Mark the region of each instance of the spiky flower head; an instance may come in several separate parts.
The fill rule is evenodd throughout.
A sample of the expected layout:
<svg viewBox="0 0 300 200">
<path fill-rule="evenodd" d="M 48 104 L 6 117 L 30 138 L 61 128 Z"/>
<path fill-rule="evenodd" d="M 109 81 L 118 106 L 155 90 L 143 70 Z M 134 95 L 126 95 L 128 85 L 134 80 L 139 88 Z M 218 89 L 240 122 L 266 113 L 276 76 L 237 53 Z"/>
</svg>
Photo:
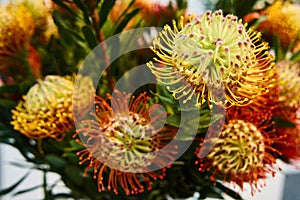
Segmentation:
<svg viewBox="0 0 300 200">
<path fill-rule="evenodd" d="M 279 99 L 281 106 L 285 107 L 286 108 L 299 108 L 300 102 L 300 63 L 295 61 L 290 61 L 286 60 L 284 61 L 280 61 L 276 63 L 277 76 L 278 78 L 277 83 L 280 91 L 280 95 Z"/>
<path fill-rule="evenodd" d="M 34 30 L 34 23 L 33 18 L 31 14 L 24 6 L 20 5 L 7 4 L 7 5 L 0 4 L 0 68 L 1 70 L 9 64 L 9 62 L 14 60 L 18 56 L 20 52 L 24 51 L 28 46 L 31 40 Z"/>
<path fill-rule="evenodd" d="M 80 165 L 87 161 L 87 165 L 86 173 L 90 168 L 94 168 L 94 178 L 98 180 L 98 188 L 100 192 L 106 189 L 114 191 L 117 195 L 119 192 L 118 187 L 121 187 L 127 195 L 140 193 L 144 191 L 144 185 L 151 190 L 152 180 L 161 179 L 165 174 L 165 167 L 169 165 L 176 151 L 176 146 L 170 145 L 168 148 L 162 149 L 175 135 L 175 129 L 167 127 L 159 127 L 157 123 L 161 115 L 156 112 L 156 108 L 151 110 L 148 106 L 149 99 L 144 92 L 137 97 L 129 100 L 130 96 L 124 93 L 116 92 L 116 97 L 108 96 L 112 103 L 112 107 L 103 99 L 97 96 L 95 101 L 96 107 L 96 111 L 94 115 L 94 119 L 83 121 L 83 127 L 76 132 L 81 136 L 81 142 L 79 142 L 87 148 L 78 153 L 80 160 Z M 151 170 L 153 166 L 157 166 L 161 170 L 155 171 Z M 149 112 L 154 113 L 150 121 Z M 158 154 L 159 150 L 163 154 Z M 108 172 L 107 178 L 105 172 Z M 128 107 L 125 105 L 129 102 Z"/>
<path fill-rule="evenodd" d="M 52 6 L 51 4 L 47 4 L 45 0 L 17 0 L 15 3 L 22 5 L 28 9 L 31 13 L 33 17 L 35 25 L 35 39 L 36 39 L 40 42 L 47 44 L 52 36 L 57 36 L 58 34 L 58 30 L 53 20 L 52 13 L 51 15 L 52 10 Z"/>
<path fill-rule="evenodd" d="M 299 37 L 300 31 L 300 26 L 299 22 L 300 16 L 300 4 L 292 3 L 288 1 L 276 0 L 272 5 L 268 7 L 264 13 L 267 17 L 260 26 L 260 28 L 266 31 L 270 35 L 277 35 L 281 42 L 282 46 L 286 47 L 295 42 L 296 42 L 294 49 L 294 51 L 300 50 L 300 41 Z M 298 40 L 296 40 L 298 36 Z"/>
<path fill-rule="evenodd" d="M 280 139 L 274 144 L 274 148 L 276 148 L 281 155 L 289 159 L 300 159 L 300 108 L 297 108 L 299 109 L 292 111 L 294 110 L 283 109 L 278 118 L 283 121 L 284 126 L 280 125 L 276 126 L 276 133 Z"/>
<path fill-rule="evenodd" d="M 186 102 L 195 94 L 197 98 L 198 107 L 206 101 L 218 104 L 231 106 L 232 105 L 238 106 L 248 104 L 257 96 L 267 92 L 273 81 L 274 67 L 272 61 L 272 56 L 268 54 L 268 47 L 267 43 L 261 41 L 261 34 L 253 31 L 252 29 L 246 30 L 246 26 L 236 16 L 230 15 L 223 16 L 222 11 L 220 10 L 213 13 L 209 11 L 198 17 L 189 17 L 188 22 L 184 23 L 185 18 L 181 18 L 178 29 L 175 20 L 173 23 L 173 30 L 167 24 L 164 28 L 154 40 L 152 49 L 159 58 L 153 60 L 163 64 L 155 66 L 151 61 L 148 66 L 160 82 L 166 85 L 176 99 L 183 98 Z M 219 99 L 220 92 L 225 93 L 225 99 Z"/>
<path fill-rule="evenodd" d="M 40 80 L 35 85 L 31 87 L 27 94 L 23 97 L 24 101 L 20 101 L 14 110 L 12 110 L 12 115 L 13 113 L 11 124 L 15 127 L 13 128 L 30 138 L 35 139 L 40 139 L 48 137 L 54 138 L 59 140 L 63 138 L 65 133 L 71 130 L 74 126 L 73 111 L 72 101 L 73 89 L 74 88 L 73 83 L 70 79 L 54 75 L 48 75 L 44 80 Z M 86 99 L 90 92 L 86 90 L 82 97 L 82 98 Z M 84 105 L 82 105 L 82 113 L 86 112 Z M 88 84 L 85 80 L 84 84 Z M 82 85 L 82 87 L 86 87 L 86 85 Z M 79 107 L 79 104 L 74 107 Z M 77 104 L 81 101 L 77 101 Z"/>
<path fill-rule="evenodd" d="M 270 120 L 272 116 L 267 114 L 262 116 L 258 113 L 251 112 L 249 112 L 250 107 L 241 107 L 236 111 L 236 107 L 232 107 L 227 114 L 227 118 L 219 137 L 212 137 L 207 140 L 202 142 L 196 152 L 199 159 L 196 163 L 200 165 L 199 170 L 204 172 L 209 170 L 211 173 L 211 180 L 215 182 L 218 178 L 226 182 L 230 182 L 239 185 L 243 190 L 243 184 L 247 181 L 250 185 L 252 194 L 262 186 L 259 186 L 259 178 L 265 178 L 267 173 L 274 175 L 275 171 L 272 166 L 275 162 L 275 151 L 271 146 L 275 140 L 275 134 L 273 128 L 272 129 L 273 124 Z M 204 158 L 200 158 L 199 153 L 202 148 L 210 148 L 212 147 L 207 145 L 214 145 L 211 151 Z"/>
</svg>

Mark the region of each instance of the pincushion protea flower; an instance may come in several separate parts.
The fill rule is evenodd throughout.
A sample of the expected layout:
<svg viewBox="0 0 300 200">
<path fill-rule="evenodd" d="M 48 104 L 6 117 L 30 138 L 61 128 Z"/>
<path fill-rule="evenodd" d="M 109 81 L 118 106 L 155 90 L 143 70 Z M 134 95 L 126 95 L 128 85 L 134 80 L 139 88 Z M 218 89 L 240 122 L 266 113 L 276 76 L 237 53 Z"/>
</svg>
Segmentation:
<svg viewBox="0 0 300 200">
<path fill-rule="evenodd" d="M 14 127 L 14 129 L 20 132 L 29 138 L 34 139 L 40 139 L 48 137 L 54 138 L 59 140 L 63 138 L 65 133 L 71 130 L 74 126 L 72 101 L 73 87 L 73 82 L 66 78 L 49 74 L 43 81 L 39 80 L 38 83 L 33 86 L 24 97 L 24 101 L 20 101 L 14 110 L 12 110 L 12 114 L 13 114 L 11 123 Z M 85 108 L 87 95 L 90 95 L 90 91 L 86 91 L 81 97 L 84 98 L 81 108 Z M 82 87 L 86 87 L 87 84 L 92 84 L 91 81 L 87 81 L 83 79 Z M 81 110 L 82 114 L 87 110 Z M 80 107 L 76 104 L 75 108 Z M 78 99 L 77 104 L 81 102 Z"/>
<path fill-rule="evenodd" d="M 249 104 L 257 96 L 266 93 L 273 83 L 274 65 L 272 56 L 268 54 L 268 47 L 267 43 L 261 41 L 261 34 L 253 31 L 252 28 L 246 31 L 246 23 L 244 26 L 241 20 L 238 20 L 236 16 L 231 15 L 223 16 L 222 11 L 220 10 L 213 13 L 209 11 L 198 17 L 189 17 L 188 22 L 184 23 L 185 18 L 181 17 L 178 29 L 174 20 L 173 25 L 173 31 L 167 24 L 165 27 L 154 40 L 152 49 L 159 59 L 155 58 L 154 60 L 164 65 L 155 65 L 151 62 L 147 65 L 160 82 L 166 85 L 168 89 L 172 92 L 174 97 L 178 99 L 182 98 L 187 101 L 196 94 L 198 107 L 206 101 L 229 106 L 234 105 L 239 106 Z M 225 91 L 225 101 L 219 98 L 219 93 Z"/>
<path fill-rule="evenodd" d="M 133 19 L 127 24 L 125 29 L 128 29 L 133 28 L 142 20 L 148 25 L 156 26 L 160 24 L 166 20 L 172 18 L 175 14 L 174 10 L 175 5 L 174 5 L 170 2 L 164 2 L 157 0 L 148 1 L 146 0 L 136 0 L 133 2 L 130 0 L 117 0 L 114 7 L 113 7 L 111 12 L 110 13 L 110 18 L 113 22 L 117 23 L 122 14 L 127 8 L 128 10 L 128 6 L 131 5 L 130 10 L 131 11 L 138 8 L 140 10 L 137 16 Z"/>
<path fill-rule="evenodd" d="M 29 10 L 33 17 L 35 25 L 35 30 L 34 35 L 35 33 L 35 39 L 36 39 L 40 42 L 47 44 L 52 36 L 56 36 L 58 35 L 58 31 L 56 26 L 53 20 L 53 18 L 51 14 L 52 10 L 53 9 L 51 4 L 47 4 L 45 0 L 16 0 L 15 3 L 18 4 L 23 5 Z"/>
<path fill-rule="evenodd" d="M 280 105 L 284 108 L 297 110 L 298 107 L 299 109 L 300 101 L 300 63 L 295 61 L 289 61 L 285 60 L 287 61 L 280 61 L 276 63 L 277 78 L 277 82 L 280 92 L 280 98 L 279 96 Z"/>
<path fill-rule="evenodd" d="M 281 155 L 290 159 L 300 159 L 300 109 L 299 107 L 296 111 L 284 109 L 283 108 L 279 119 L 285 122 L 285 124 L 290 123 L 290 125 L 285 127 L 279 126 L 281 125 L 276 126 L 276 133 L 281 139 L 277 142 L 274 144 L 274 148 L 276 148 L 281 154 Z"/>
<path fill-rule="evenodd" d="M 165 126 L 160 129 L 157 125 L 159 114 L 153 117 L 151 122 L 149 116 L 149 107 L 147 106 L 149 99 L 144 92 L 138 96 L 130 100 L 129 107 L 126 106 L 130 97 L 124 93 L 116 92 L 116 98 L 109 97 L 112 103 L 112 108 L 105 100 L 100 97 L 96 97 L 95 103 L 96 107 L 95 119 L 83 121 L 82 126 L 77 132 L 81 137 L 80 143 L 87 148 L 77 153 L 79 156 L 80 164 L 87 162 L 88 164 L 85 174 L 89 169 L 94 168 L 94 178 L 98 180 L 98 186 L 99 192 L 106 189 L 114 191 L 117 195 L 119 193 L 118 189 L 119 185 L 127 195 L 140 193 L 144 191 L 144 184 L 150 191 L 152 183 L 152 180 L 161 179 L 165 176 L 165 167 L 169 165 L 172 160 L 174 154 L 176 154 L 176 146 L 170 145 L 168 148 L 162 149 L 175 135 L 175 129 Z M 151 169 L 154 165 L 158 167 L 159 171 L 152 171 Z M 109 173 L 106 181 L 105 172 Z M 162 152 L 161 156 L 157 152 L 158 150 Z"/>
<path fill-rule="evenodd" d="M 278 35 L 281 42 L 282 46 L 286 47 L 295 42 L 294 51 L 300 50 L 300 39 L 296 37 L 300 37 L 300 26 L 299 22 L 300 16 L 300 5 L 295 3 L 291 3 L 288 1 L 283 2 L 282 0 L 277 0 L 262 13 L 268 17 L 262 22 L 259 28 L 266 31 L 268 35 Z"/>
<path fill-rule="evenodd" d="M 2 70 L 10 64 L 10 62 L 14 62 L 18 55 L 27 48 L 31 40 L 34 30 L 34 23 L 33 18 L 31 14 L 24 6 L 20 5 L 16 5 L 10 4 L 6 5 L 0 4 L 0 69 Z"/>
<path fill-rule="evenodd" d="M 275 174 L 275 170 L 271 167 L 275 162 L 275 156 L 277 151 L 270 146 L 278 140 L 274 132 L 273 124 L 270 120 L 272 116 L 268 114 L 253 112 L 255 109 L 250 108 L 250 104 L 249 107 L 233 107 L 228 110 L 226 122 L 218 138 L 210 138 L 208 143 L 201 143 L 199 148 L 197 149 L 196 154 L 199 158 L 199 153 L 202 148 L 211 148 L 205 144 L 215 144 L 211 151 L 205 158 L 200 158 L 195 162 L 200 166 L 198 171 L 210 171 L 212 181 L 223 178 L 223 182 L 229 182 L 237 184 L 243 189 L 243 184 L 246 182 L 250 183 L 252 195 L 257 190 L 259 190 L 259 178 L 265 178 L 267 173 Z"/>
</svg>

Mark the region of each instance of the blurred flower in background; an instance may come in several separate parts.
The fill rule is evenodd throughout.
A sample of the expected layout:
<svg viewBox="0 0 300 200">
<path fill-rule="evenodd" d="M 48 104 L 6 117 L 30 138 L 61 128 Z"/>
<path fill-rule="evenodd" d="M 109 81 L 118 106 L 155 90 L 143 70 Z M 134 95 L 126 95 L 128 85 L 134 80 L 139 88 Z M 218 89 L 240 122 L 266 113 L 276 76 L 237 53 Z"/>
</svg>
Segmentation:
<svg viewBox="0 0 300 200">
<path fill-rule="evenodd" d="M 33 35 L 35 27 L 33 17 L 27 8 L 22 5 L 17 5 L 13 4 L 3 5 L 1 3 L 0 8 L 0 62 L 0 66 L 1 72 L 7 75 L 10 75 L 14 73 L 24 73 L 24 68 L 22 68 L 20 63 L 26 58 L 27 51 Z"/>
</svg>

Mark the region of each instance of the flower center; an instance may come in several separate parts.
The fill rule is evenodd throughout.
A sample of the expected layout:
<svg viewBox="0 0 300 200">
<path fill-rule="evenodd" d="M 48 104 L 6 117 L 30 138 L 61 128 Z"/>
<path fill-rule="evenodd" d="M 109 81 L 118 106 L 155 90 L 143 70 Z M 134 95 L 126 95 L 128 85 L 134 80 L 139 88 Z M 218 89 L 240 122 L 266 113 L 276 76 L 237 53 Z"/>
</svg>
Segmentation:
<svg viewBox="0 0 300 200">
<path fill-rule="evenodd" d="M 221 11 L 217 11 L 212 14 L 209 12 L 199 18 L 191 19 L 189 23 L 185 25 L 181 31 L 174 37 L 174 47 L 172 57 L 177 69 L 184 74 L 193 85 L 201 85 L 203 82 L 209 86 L 220 87 L 221 82 L 229 82 L 231 77 L 238 77 L 241 75 L 241 71 L 249 67 L 247 65 L 252 65 L 253 51 L 251 47 L 252 43 L 241 21 L 237 21 L 237 17 L 231 15 L 223 16 Z"/>
<path fill-rule="evenodd" d="M 110 167 L 115 166 L 124 171 L 131 172 L 135 172 L 142 167 L 146 167 L 150 165 L 152 160 L 155 158 L 155 151 L 158 146 L 153 138 L 155 134 L 155 130 L 151 125 L 147 124 L 146 120 L 135 113 L 130 113 L 129 116 L 125 116 L 117 115 L 115 117 L 110 119 L 111 123 L 106 126 L 105 134 L 109 141 L 110 145 L 104 145 L 109 148 L 105 150 L 109 152 L 109 157 L 103 159 L 108 160 Z"/>
<path fill-rule="evenodd" d="M 247 123 L 242 120 L 231 120 L 221 134 L 216 145 L 212 151 L 208 156 L 209 159 L 214 159 L 213 164 L 219 170 L 225 174 L 230 172 L 231 173 L 239 174 L 240 173 L 250 173 L 252 170 L 263 166 L 264 153 L 265 147 L 263 141 L 263 137 L 260 131 L 251 123 Z"/>
</svg>

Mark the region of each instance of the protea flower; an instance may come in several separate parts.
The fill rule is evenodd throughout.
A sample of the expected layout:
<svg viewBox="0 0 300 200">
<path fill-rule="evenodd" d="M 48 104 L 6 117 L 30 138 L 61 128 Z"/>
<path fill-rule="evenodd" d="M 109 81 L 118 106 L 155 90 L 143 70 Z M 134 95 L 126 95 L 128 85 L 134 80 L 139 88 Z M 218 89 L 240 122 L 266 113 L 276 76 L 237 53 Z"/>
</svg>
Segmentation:
<svg viewBox="0 0 300 200">
<path fill-rule="evenodd" d="M 176 154 L 176 146 L 172 145 L 166 148 L 162 149 L 175 135 L 175 129 L 168 127 L 159 127 L 158 123 L 161 115 L 157 113 L 150 122 L 149 112 L 155 113 L 157 109 L 152 110 L 148 107 L 149 99 L 144 92 L 134 99 L 134 97 L 129 101 L 130 96 L 124 93 L 116 92 L 116 98 L 109 97 L 112 103 L 112 108 L 105 100 L 97 96 L 95 101 L 96 107 L 96 112 L 93 119 L 83 121 L 82 126 L 77 132 L 81 137 L 81 142 L 79 142 L 87 148 L 78 153 L 80 160 L 80 164 L 87 163 L 86 174 L 92 167 L 94 170 L 94 178 L 97 179 L 99 192 L 106 189 L 114 191 L 117 195 L 119 192 L 118 187 L 121 187 L 127 195 L 140 193 L 144 191 L 144 185 L 149 190 L 151 189 L 152 181 L 158 179 L 163 179 L 166 169 L 172 161 L 173 155 Z M 154 172 L 152 166 L 159 170 Z M 162 154 L 156 152 L 160 150 Z"/>
<path fill-rule="evenodd" d="M 128 29 L 133 28 L 142 20 L 148 25 L 157 26 L 165 22 L 166 19 L 170 19 L 175 14 L 174 7 L 176 6 L 171 4 L 173 3 L 168 4 L 158 0 L 149 1 L 145 0 L 135 0 L 131 6 L 129 11 L 139 8 L 140 10 L 137 16 L 128 23 L 125 29 Z M 122 13 L 126 10 L 131 3 L 131 1 L 129 0 L 117 0 L 115 4 L 110 13 L 110 19 L 114 22 L 118 22 L 119 18 L 120 18 Z"/>
<path fill-rule="evenodd" d="M 5 5 L 0 4 L 0 69 L 6 71 L 11 64 L 16 62 L 16 58 L 24 51 L 27 49 L 34 31 L 34 23 L 33 18 L 31 14 L 24 6 L 20 5 L 15 5 L 11 4 Z"/>
<path fill-rule="evenodd" d="M 245 25 L 235 16 L 231 15 L 223 16 L 222 11 L 220 10 L 213 13 L 209 11 L 198 17 L 189 17 L 188 22 L 184 23 L 185 19 L 182 16 L 178 29 L 174 20 L 173 31 L 170 26 L 166 25 L 163 31 L 154 39 L 152 49 L 159 58 L 153 59 L 164 66 L 154 64 L 151 62 L 147 65 L 160 82 L 166 85 L 176 99 L 184 98 L 184 102 L 190 100 L 194 94 L 197 99 L 197 107 L 206 102 L 229 106 L 234 105 L 239 106 L 249 104 L 257 96 L 266 93 L 273 83 L 274 67 L 273 58 L 268 52 L 268 47 L 267 43 L 261 41 L 261 34 L 250 29 L 246 30 L 247 23 Z M 220 93 L 225 93 L 225 99 L 220 99 Z"/>
<path fill-rule="evenodd" d="M 74 126 L 72 99 L 74 89 L 73 82 L 69 79 L 58 76 L 53 75 L 49 76 L 46 76 L 45 80 L 40 80 L 29 90 L 27 94 L 23 97 L 24 101 L 20 101 L 14 110 L 12 110 L 12 114 L 13 114 L 11 123 L 14 127 L 14 129 L 32 139 L 40 139 L 48 137 L 54 138 L 59 140 L 63 138 L 65 133 L 71 130 Z M 74 108 L 77 114 L 80 111 L 76 109 L 81 108 L 80 112 L 83 114 L 87 111 L 85 105 L 88 104 L 87 99 L 91 92 L 86 90 L 80 90 L 85 93 L 81 95 L 82 101 L 78 100 Z M 86 81 L 83 77 L 82 87 L 86 88 L 86 85 L 91 84 L 91 81 Z M 79 102 L 83 102 L 80 107 Z"/>
<path fill-rule="evenodd" d="M 285 125 L 286 126 L 283 126 L 279 124 L 276 126 L 276 133 L 280 138 L 281 139 L 274 144 L 274 148 L 283 156 L 290 159 L 299 159 L 300 157 L 300 109 L 299 107 L 296 111 L 284 109 L 283 108 L 280 116 L 279 114 L 279 119 L 282 120 Z"/>
<path fill-rule="evenodd" d="M 296 110 L 299 108 L 300 102 L 300 63 L 295 61 L 280 61 L 276 63 L 277 77 L 277 83 L 279 88 L 280 94 L 279 100 L 280 104 L 283 108 L 289 109 Z"/>
<path fill-rule="evenodd" d="M 295 3 L 291 3 L 288 1 L 283 2 L 282 0 L 276 0 L 273 4 L 266 9 L 263 13 L 267 18 L 261 24 L 259 28 L 266 31 L 267 34 L 271 36 L 274 35 L 278 35 L 279 38 L 283 47 L 286 47 L 295 42 L 294 51 L 300 50 L 300 41 L 299 37 L 300 31 L 300 26 L 299 22 L 300 16 L 300 5 Z"/>
<path fill-rule="evenodd" d="M 35 25 L 35 39 L 36 39 L 40 42 L 47 44 L 52 36 L 56 36 L 58 35 L 58 31 L 56 25 L 55 25 L 51 14 L 52 10 L 52 5 L 48 3 L 48 5 L 45 0 L 17 0 L 16 3 L 19 4 L 24 5 L 31 13 L 33 17 Z"/>
<path fill-rule="evenodd" d="M 197 149 L 196 154 L 199 158 L 196 164 L 199 164 L 199 171 L 203 172 L 207 171 L 211 172 L 210 180 L 215 181 L 218 179 L 239 185 L 243 190 L 243 184 L 246 182 L 250 184 L 252 194 L 263 185 L 259 185 L 259 178 L 265 178 L 268 173 L 275 175 L 275 170 L 271 167 L 275 162 L 275 156 L 277 151 L 270 146 L 278 139 L 274 133 L 273 124 L 270 120 L 272 116 L 268 114 L 253 112 L 258 109 L 250 108 L 250 105 L 245 107 L 232 107 L 227 113 L 227 118 L 223 129 L 218 138 L 214 137 L 210 138 L 209 141 L 201 143 L 199 148 Z M 201 158 L 198 156 L 201 148 L 212 148 L 205 144 L 215 145 L 205 158 Z"/>
</svg>

